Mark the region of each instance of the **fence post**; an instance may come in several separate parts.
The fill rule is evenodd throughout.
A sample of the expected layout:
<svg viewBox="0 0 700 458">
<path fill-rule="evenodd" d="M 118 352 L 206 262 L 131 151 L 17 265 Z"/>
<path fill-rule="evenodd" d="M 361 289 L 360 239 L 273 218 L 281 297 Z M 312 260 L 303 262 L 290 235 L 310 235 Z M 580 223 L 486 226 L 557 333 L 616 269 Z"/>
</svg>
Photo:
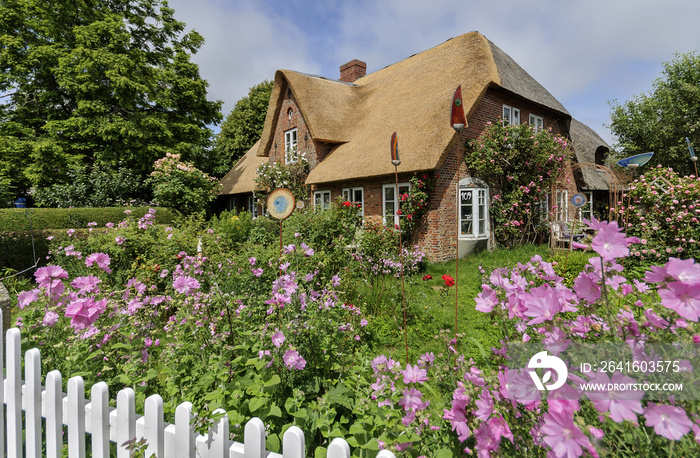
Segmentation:
<svg viewBox="0 0 700 458">
<path fill-rule="evenodd" d="M 195 437 L 193 427 L 191 424 L 192 416 L 192 404 L 189 402 L 184 402 L 177 406 L 175 414 L 175 447 L 173 456 L 177 458 L 188 458 L 195 455 L 196 449 Z"/>
<path fill-rule="evenodd" d="M 244 430 L 244 458 L 265 458 L 266 444 L 265 440 L 266 434 L 264 423 L 257 417 L 250 419 L 247 423 Z"/>
<path fill-rule="evenodd" d="M 146 398 L 144 409 L 144 437 L 147 443 L 146 456 L 150 457 L 155 454 L 156 458 L 164 458 L 164 416 L 163 401 L 160 395 L 155 394 Z"/>
<path fill-rule="evenodd" d="M 109 458 L 110 454 L 109 403 L 109 391 L 106 382 L 99 382 L 91 386 L 91 412 L 90 416 L 91 432 L 92 456 L 95 458 Z"/>
<path fill-rule="evenodd" d="M 5 382 L 5 358 L 4 337 L 5 329 L 3 325 L 3 311 L 1 308 L 0 311 L 0 378 L 3 384 L 0 390 L 0 450 L 3 456 L 6 456 L 5 451 L 5 398 L 4 394 L 5 390 L 4 388 Z"/>
<path fill-rule="evenodd" d="M 7 414 L 7 456 L 21 458 L 23 455 L 22 427 L 21 378 L 21 338 L 20 331 L 16 328 L 12 328 L 6 333 L 7 363 L 6 396 Z"/>
<path fill-rule="evenodd" d="M 29 349 L 25 354 L 25 391 L 24 395 L 25 401 L 26 446 L 26 455 L 30 458 L 40 458 L 42 455 L 42 431 L 41 392 L 42 388 L 41 383 L 41 357 L 38 348 Z"/>
<path fill-rule="evenodd" d="M 305 458 L 305 437 L 303 431 L 299 428 L 295 426 L 291 426 L 285 433 L 283 437 L 283 458 Z"/>
<path fill-rule="evenodd" d="M 348 443 L 344 439 L 336 437 L 329 445 L 327 454 L 327 458 L 350 458 L 350 449 Z"/>
<path fill-rule="evenodd" d="M 130 454 L 128 446 L 122 445 L 135 438 L 135 398 L 134 391 L 129 388 L 124 388 L 117 393 L 117 431 L 116 435 L 117 441 L 117 456 L 120 458 L 129 458 Z"/>
<path fill-rule="evenodd" d="M 62 453 L 63 443 L 63 405 L 62 376 L 59 371 L 53 370 L 47 374 L 46 379 L 46 448 L 47 458 L 60 458 Z"/>
<path fill-rule="evenodd" d="M 67 386 L 68 416 L 67 420 L 68 430 L 68 447 L 69 457 L 74 458 L 74 457 L 85 458 L 85 399 L 84 380 L 79 376 L 69 378 Z"/>
</svg>

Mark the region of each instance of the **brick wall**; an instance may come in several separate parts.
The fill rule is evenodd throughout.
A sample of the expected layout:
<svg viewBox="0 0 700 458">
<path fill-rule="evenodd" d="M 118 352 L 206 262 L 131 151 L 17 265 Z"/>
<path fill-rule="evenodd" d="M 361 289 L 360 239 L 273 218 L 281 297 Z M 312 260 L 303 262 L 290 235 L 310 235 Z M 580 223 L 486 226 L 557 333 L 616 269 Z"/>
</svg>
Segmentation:
<svg viewBox="0 0 700 458">
<path fill-rule="evenodd" d="M 504 90 L 497 88 L 490 88 L 486 93 L 469 119 L 469 125 L 460 134 L 459 142 L 453 141 L 449 148 L 449 152 L 438 170 L 426 172 L 435 174 L 436 179 L 434 192 L 431 198 L 430 208 L 414 235 L 414 240 L 432 261 L 442 261 L 455 258 L 457 247 L 457 203 L 456 194 L 458 179 L 466 177 L 468 172 L 467 166 L 462 160 L 457 175 L 457 152 L 458 143 L 462 155 L 465 142 L 469 139 L 478 139 L 483 133 L 489 123 L 497 122 L 502 117 L 504 104 L 521 109 L 521 122 L 527 122 L 531 113 L 543 117 L 545 129 L 551 127 L 554 133 L 562 134 L 563 124 L 557 114 L 534 104 L 526 102 Z M 298 151 L 306 152 L 311 170 L 331 152 L 331 145 L 311 140 L 309 130 L 292 94 L 287 90 L 282 106 L 275 134 L 276 150 L 273 145 L 270 151 L 270 160 L 284 160 L 284 132 L 294 127 L 298 128 Z M 342 189 L 348 187 L 362 187 L 364 196 L 365 221 L 379 223 L 382 219 L 382 185 L 395 183 L 395 176 L 389 175 L 384 177 L 332 183 L 312 186 L 311 195 L 314 191 L 331 190 L 331 199 L 336 200 L 342 193 Z M 399 182 L 408 182 L 413 174 L 399 174 Z M 288 114 L 290 107 L 292 111 L 290 119 Z"/>
</svg>

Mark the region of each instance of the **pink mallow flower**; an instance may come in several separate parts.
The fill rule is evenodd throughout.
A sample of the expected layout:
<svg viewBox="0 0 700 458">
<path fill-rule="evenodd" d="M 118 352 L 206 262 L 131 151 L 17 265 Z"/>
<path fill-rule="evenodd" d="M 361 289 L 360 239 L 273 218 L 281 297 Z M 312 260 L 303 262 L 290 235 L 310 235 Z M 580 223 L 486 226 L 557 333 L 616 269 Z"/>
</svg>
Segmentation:
<svg viewBox="0 0 700 458">
<path fill-rule="evenodd" d="M 176 278 L 173 282 L 173 287 L 178 293 L 182 294 L 189 295 L 193 294 L 196 290 L 200 288 L 200 284 L 195 278 L 188 276 L 183 275 Z"/>
<path fill-rule="evenodd" d="M 597 410 L 601 413 L 609 412 L 611 419 L 618 423 L 627 420 L 637 424 L 637 414 L 643 412 L 641 401 L 644 395 L 644 391 L 633 391 L 607 390 L 605 391 L 587 391 L 586 396 L 590 399 Z M 597 385 L 605 387 L 623 384 L 637 383 L 635 380 L 618 372 L 613 374 L 612 378 L 609 378 L 607 373 L 600 371 L 589 381 L 591 385 Z"/>
<path fill-rule="evenodd" d="M 525 308 L 524 315 L 533 318 L 526 324 L 531 325 L 538 324 L 548 320 L 552 320 L 556 314 L 561 310 L 561 305 L 556 290 L 545 285 L 530 289 L 530 291 L 521 295 Z"/>
<path fill-rule="evenodd" d="M 99 252 L 91 254 L 87 257 L 85 262 L 87 267 L 91 267 L 93 264 L 97 264 L 97 267 L 108 273 L 111 273 L 111 269 L 109 267 L 111 260 L 109 256 L 104 253 Z"/>
<path fill-rule="evenodd" d="M 685 410 L 681 407 L 664 404 L 649 403 L 644 414 L 647 426 L 653 426 L 656 433 L 670 440 L 680 440 L 683 436 L 689 432 L 693 424 L 689 419 Z"/>
<path fill-rule="evenodd" d="M 28 291 L 23 291 L 17 296 L 18 305 L 20 309 L 24 309 L 25 307 L 38 299 L 40 290 L 36 288 Z"/>
<path fill-rule="evenodd" d="M 660 288 L 658 291 L 663 306 L 677 312 L 681 317 L 691 321 L 697 322 L 700 317 L 700 287 L 697 285 L 689 285 L 678 281 L 667 283 L 666 288 Z"/>
<path fill-rule="evenodd" d="M 616 221 L 609 222 L 605 221 L 598 221 L 594 218 L 589 224 L 590 227 L 597 231 L 591 242 L 591 248 L 599 254 L 606 261 L 617 258 L 629 256 L 629 245 L 640 241 L 635 237 L 626 237 L 618 226 Z"/>
<path fill-rule="evenodd" d="M 285 336 L 284 335 L 281 331 L 277 331 L 272 335 L 271 340 L 272 338 L 272 343 L 278 348 L 280 348 L 282 344 L 285 340 Z"/>
<path fill-rule="evenodd" d="M 80 330 L 88 328 L 93 323 L 94 323 L 106 307 L 106 299 L 97 302 L 92 298 L 85 298 L 73 301 L 67 306 L 65 314 L 66 316 L 71 318 L 71 326 L 76 330 Z"/>
<path fill-rule="evenodd" d="M 411 367 L 411 364 L 407 364 L 407 368 L 402 371 L 404 383 L 422 383 L 428 380 L 427 374 L 426 370 L 421 368 L 417 365 Z"/>
<path fill-rule="evenodd" d="M 564 457 L 569 458 L 580 457 L 583 453 L 583 447 L 589 448 L 591 445 L 587 436 L 574 424 L 573 417 L 569 414 L 561 412 L 551 412 L 544 415 L 544 422 L 540 430 L 543 436 L 543 440 L 551 449 L 555 457 L 560 458 Z"/>
<path fill-rule="evenodd" d="M 306 364 L 306 362 L 303 357 L 299 354 L 297 350 L 291 349 L 287 350 L 283 356 L 283 360 L 286 367 L 289 369 L 303 370 Z"/>
<path fill-rule="evenodd" d="M 49 265 L 44 267 L 38 268 L 35 273 L 35 278 L 40 287 L 48 288 L 51 287 L 54 279 L 64 279 L 68 278 L 68 273 L 64 269 L 59 266 L 55 265 Z"/>
</svg>

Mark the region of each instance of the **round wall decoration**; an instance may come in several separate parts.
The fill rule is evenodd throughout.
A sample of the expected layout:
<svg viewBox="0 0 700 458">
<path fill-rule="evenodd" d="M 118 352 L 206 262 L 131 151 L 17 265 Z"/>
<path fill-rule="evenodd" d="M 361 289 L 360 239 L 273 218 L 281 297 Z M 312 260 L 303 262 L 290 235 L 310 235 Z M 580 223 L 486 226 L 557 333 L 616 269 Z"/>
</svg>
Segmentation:
<svg viewBox="0 0 700 458">
<path fill-rule="evenodd" d="M 295 200 L 292 192 L 285 188 L 280 188 L 273 191 L 269 196 L 267 200 L 267 206 L 270 216 L 276 219 L 282 220 L 291 215 L 295 208 Z"/>
<path fill-rule="evenodd" d="M 571 204 L 576 208 L 580 208 L 586 205 L 587 202 L 587 198 L 584 194 L 578 193 L 572 196 L 570 200 Z"/>
</svg>

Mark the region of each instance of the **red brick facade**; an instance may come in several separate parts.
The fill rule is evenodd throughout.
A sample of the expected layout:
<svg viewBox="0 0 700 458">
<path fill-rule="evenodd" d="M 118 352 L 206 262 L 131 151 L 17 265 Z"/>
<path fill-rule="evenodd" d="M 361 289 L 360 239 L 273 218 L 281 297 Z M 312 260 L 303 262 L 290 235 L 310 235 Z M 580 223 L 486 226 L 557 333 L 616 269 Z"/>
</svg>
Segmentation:
<svg viewBox="0 0 700 458">
<path fill-rule="evenodd" d="M 455 258 L 458 240 L 457 203 L 457 193 L 458 180 L 467 177 L 468 164 L 462 163 L 457 176 L 457 144 L 462 152 L 467 139 L 479 139 L 489 123 L 498 122 L 503 115 L 503 106 L 508 105 L 519 109 L 521 122 L 528 122 L 531 113 L 543 118 L 544 128 L 551 128 L 554 134 L 566 133 L 569 119 L 560 119 L 558 113 L 528 102 L 500 88 L 489 88 L 468 120 L 468 126 L 461 132 L 459 141 L 453 141 L 443 163 L 438 170 L 427 170 L 423 173 L 433 174 L 436 178 L 429 209 L 414 235 L 414 242 L 420 246 L 430 260 L 439 261 Z M 297 128 L 297 144 L 299 153 L 304 153 L 312 170 L 331 150 L 331 146 L 313 139 L 291 91 L 286 89 L 276 126 L 273 143 L 269 151 L 270 161 L 284 161 L 285 131 Z M 332 200 L 336 200 L 342 193 L 342 188 L 363 187 L 365 221 L 378 223 L 382 221 L 383 207 L 383 185 L 396 183 L 393 174 L 382 177 L 329 183 L 313 186 L 310 192 L 313 206 L 313 191 L 330 191 Z M 399 173 L 399 183 L 408 182 L 412 175 Z"/>
</svg>

